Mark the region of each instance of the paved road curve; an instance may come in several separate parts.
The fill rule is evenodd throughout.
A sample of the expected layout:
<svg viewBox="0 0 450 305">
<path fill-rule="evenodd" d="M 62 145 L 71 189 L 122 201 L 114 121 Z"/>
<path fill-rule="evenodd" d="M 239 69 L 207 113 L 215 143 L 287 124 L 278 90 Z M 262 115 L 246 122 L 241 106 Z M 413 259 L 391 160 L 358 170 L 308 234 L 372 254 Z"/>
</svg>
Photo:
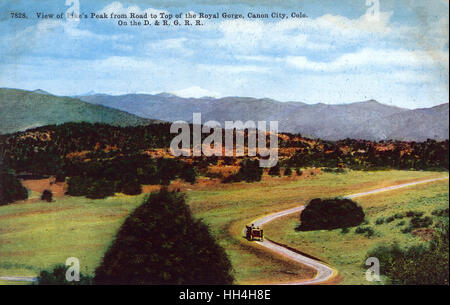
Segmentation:
<svg viewBox="0 0 450 305">
<path fill-rule="evenodd" d="M 36 282 L 37 280 L 37 278 L 35 277 L 30 277 L 12 276 L 2 276 L 4 277 L 0 277 L 0 280 L 4 281 L 19 282 Z"/>
<path fill-rule="evenodd" d="M 316 275 L 313 279 L 300 281 L 295 281 L 287 284 L 292 285 L 319 284 L 323 283 L 331 279 L 337 275 L 337 270 L 321 262 L 295 252 L 265 239 L 263 242 L 256 242 L 260 245 L 272 251 L 282 255 L 302 264 L 312 268 L 316 271 Z M 344 198 L 353 198 L 360 197 L 376 193 L 398 189 L 419 184 L 448 179 L 450 177 L 444 177 L 442 178 L 429 179 L 382 188 L 360 193 L 345 196 Z M 262 226 L 278 218 L 302 211 L 304 206 L 297 207 L 286 210 L 265 216 L 254 221 L 255 226 Z"/>
</svg>

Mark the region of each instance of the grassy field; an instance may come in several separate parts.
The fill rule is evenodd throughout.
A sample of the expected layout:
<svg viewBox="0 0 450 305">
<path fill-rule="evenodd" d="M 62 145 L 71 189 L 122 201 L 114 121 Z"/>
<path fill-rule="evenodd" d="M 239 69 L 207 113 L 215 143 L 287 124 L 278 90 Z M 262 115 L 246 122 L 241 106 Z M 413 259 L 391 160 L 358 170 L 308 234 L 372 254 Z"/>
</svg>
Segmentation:
<svg viewBox="0 0 450 305">
<path fill-rule="evenodd" d="M 187 193 L 187 200 L 194 214 L 206 222 L 219 242 L 226 250 L 233 264 L 236 283 L 260 283 L 285 282 L 293 279 L 308 278 L 314 275 L 312 271 L 304 267 L 268 253 L 258 246 L 243 239 L 242 232 L 244 225 L 263 215 L 298 205 L 316 197 L 329 197 L 354 193 L 426 178 L 441 177 L 449 173 L 406 171 L 352 172 L 344 174 L 323 173 L 311 175 L 307 169 L 302 177 L 294 177 L 269 178 L 257 183 L 209 184 L 185 185 L 180 188 Z M 64 263 L 67 257 L 75 256 L 80 259 L 82 271 L 92 274 L 121 224 L 127 215 L 142 202 L 145 195 L 133 196 L 118 195 L 104 200 L 90 200 L 83 197 L 68 197 L 56 198 L 54 202 L 48 203 L 37 200 L 31 203 L 18 203 L 0 207 L 0 276 L 36 275 L 39 271 L 58 263 Z M 289 243 L 305 252 L 311 251 L 327 259 L 331 259 L 326 253 L 315 247 L 330 247 L 328 243 L 334 244 L 332 240 L 311 241 L 310 247 L 305 248 L 294 229 L 296 218 L 286 219 L 281 222 L 267 227 L 266 234 L 275 239 Z M 366 206 L 371 208 L 370 213 L 391 213 L 390 208 L 381 209 L 374 200 Z M 404 194 L 404 200 L 423 197 L 417 193 L 422 187 L 417 186 Z M 357 258 L 349 244 L 349 252 L 345 256 Z M 385 200 L 390 202 L 393 196 L 387 196 Z M 344 281 L 349 281 L 344 271 Z M 383 229 L 376 228 L 381 234 Z M 402 191 L 394 191 L 400 195 Z M 356 235 L 350 232 L 348 236 Z M 371 219 L 376 216 L 368 215 Z M 342 266 L 337 264 L 338 270 Z"/>
<path fill-rule="evenodd" d="M 214 189 L 188 192 L 188 199 L 195 214 L 209 224 L 213 232 L 222 246 L 226 248 L 235 269 L 236 283 L 246 283 L 283 282 L 309 276 L 311 271 L 299 269 L 293 272 L 279 264 L 276 257 L 262 261 L 258 251 L 258 247 L 242 239 L 242 230 L 244 226 L 260 216 L 295 206 L 307 202 L 310 198 L 340 196 L 426 178 L 440 177 L 448 174 L 444 173 L 397 171 L 360 172 L 355 171 L 344 174 L 325 173 L 311 177 L 299 179 L 293 178 L 278 178 L 253 184 L 239 183 L 225 186 L 221 189 Z M 267 236 L 277 238 L 293 231 L 293 225 L 288 223 L 282 228 L 288 228 L 284 231 L 278 229 L 279 234 L 268 226 L 265 230 Z M 408 196 L 416 197 L 411 191 Z M 255 264 L 255 260 L 262 263 Z M 303 251 L 303 247 L 297 247 Z M 324 246 L 327 241 L 323 240 Z M 298 246 L 295 242 L 291 244 Z"/>
<path fill-rule="evenodd" d="M 363 208 L 366 214 L 366 219 L 369 223 L 365 225 L 374 229 L 375 234 L 370 237 L 355 233 L 355 228 L 350 229 L 348 233 L 343 233 L 341 229 L 304 232 L 298 232 L 294 230 L 299 223 L 299 215 L 292 215 L 275 221 L 266 226 L 267 234 L 275 240 L 301 250 L 322 259 L 338 269 L 344 284 L 372 284 L 365 279 L 364 260 L 368 251 L 376 246 L 389 244 L 396 241 L 403 247 L 425 242 L 421 236 L 408 233 L 402 233 L 402 229 L 408 226 L 410 219 L 406 217 L 394 220 L 388 223 L 376 224 L 376 220 L 382 218 L 386 219 L 397 214 L 403 214 L 408 211 L 424 212 L 424 216 L 432 216 L 434 224 L 440 219 L 430 214 L 434 209 L 449 208 L 449 186 L 446 180 L 382 193 L 376 194 L 355 199 Z"/>
<path fill-rule="evenodd" d="M 91 200 L 79 197 L 69 197 L 59 198 L 50 203 L 46 202 L 21 203 L 0 207 L 0 276 L 34 276 L 41 270 L 58 263 L 64 263 L 68 257 L 75 257 L 79 258 L 83 271 L 92 274 L 110 243 L 117 230 L 127 215 L 143 201 L 143 195 L 133 197 L 121 195 L 115 197 L 98 200 Z"/>
</svg>

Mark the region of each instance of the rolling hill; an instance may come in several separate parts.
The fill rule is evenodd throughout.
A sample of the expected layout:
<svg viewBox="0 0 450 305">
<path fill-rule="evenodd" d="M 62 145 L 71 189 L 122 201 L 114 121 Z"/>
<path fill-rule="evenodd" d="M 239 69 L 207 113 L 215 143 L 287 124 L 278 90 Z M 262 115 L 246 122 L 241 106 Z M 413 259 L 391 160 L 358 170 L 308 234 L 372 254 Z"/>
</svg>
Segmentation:
<svg viewBox="0 0 450 305">
<path fill-rule="evenodd" d="M 33 92 L 14 89 L 0 89 L 0 134 L 10 133 L 24 130 L 40 126 L 70 122 L 78 122 L 83 121 L 93 123 L 105 123 L 122 126 L 133 126 L 147 124 L 154 122 L 154 120 L 141 118 L 135 115 L 122 111 L 99 105 L 95 105 L 71 98 L 51 95 L 42 90 L 37 90 Z"/>
<path fill-rule="evenodd" d="M 147 94 L 131 94 L 116 96 L 101 94 L 95 94 L 72 97 L 58 97 L 40 89 L 31 92 L 17 89 L 0 89 L 0 112 L 2 116 L 0 123 L 0 133 L 9 133 L 45 125 L 84 121 L 93 123 L 98 122 L 122 126 L 133 126 L 151 123 L 157 120 L 172 122 L 177 120 L 192 121 L 192 113 L 197 112 L 202 113 L 202 123 L 212 120 L 220 122 L 241 120 L 266 121 L 275 120 L 279 122 L 279 130 L 283 132 L 300 133 L 304 136 L 329 140 L 337 140 L 347 138 L 374 140 L 388 140 L 423 141 L 429 138 L 438 140 L 449 139 L 449 110 L 448 103 L 433 107 L 411 110 L 383 104 L 373 100 L 340 105 L 316 104 L 308 104 L 300 102 L 280 102 L 270 99 L 260 99 L 244 97 L 206 98 L 184 98 L 166 93 L 153 95 Z"/>
</svg>

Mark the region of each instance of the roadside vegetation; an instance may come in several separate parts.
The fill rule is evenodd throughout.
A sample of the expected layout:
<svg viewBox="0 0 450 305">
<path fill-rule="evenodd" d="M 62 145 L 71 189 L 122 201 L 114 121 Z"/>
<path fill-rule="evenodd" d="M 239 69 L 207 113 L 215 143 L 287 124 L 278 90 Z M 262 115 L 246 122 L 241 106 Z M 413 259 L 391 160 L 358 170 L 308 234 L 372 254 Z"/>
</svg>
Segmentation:
<svg viewBox="0 0 450 305">
<path fill-rule="evenodd" d="M 383 270 L 386 279 L 386 283 L 392 284 L 411 285 L 449 285 L 449 226 L 448 217 L 439 223 L 435 228 L 433 236 L 430 242 L 408 247 L 401 246 L 396 242 L 389 245 L 381 245 L 369 251 L 366 257 L 375 257 L 379 259 L 380 263 L 380 270 Z"/>
<path fill-rule="evenodd" d="M 38 275 L 36 284 L 41 285 L 92 285 L 94 282 L 92 276 L 85 275 L 83 272 L 80 272 L 79 277 L 79 281 L 67 281 L 66 276 L 67 266 L 63 264 L 59 264 L 47 270 L 42 270 Z"/>
<path fill-rule="evenodd" d="M 305 208 L 300 215 L 300 224 L 296 229 L 300 231 L 325 230 L 331 230 L 339 228 L 345 228 L 357 226 L 363 222 L 365 215 L 363 209 L 355 202 L 350 199 L 335 198 L 333 199 L 324 199 L 316 198 L 308 202 Z"/>
<path fill-rule="evenodd" d="M 421 277 L 426 273 L 434 272 L 438 278 L 448 270 L 448 259 L 443 264 L 442 257 L 448 256 L 448 246 L 436 246 L 429 245 L 438 237 L 438 245 L 445 245 L 445 230 L 448 230 L 448 220 L 449 190 L 448 181 L 445 180 L 422 185 L 364 196 L 357 199 L 366 214 L 364 221 L 358 227 L 330 230 L 304 231 L 295 231 L 299 223 L 298 216 L 289 216 L 270 223 L 264 228 L 268 237 L 326 261 L 338 270 L 343 279 L 343 284 L 375 284 L 379 282 L 368 282 L 365 278 L 365 272 L 368 267 L 364 264 L 367 257 L 377 256 L 373 253 L 384 253 L 379 257 L 381 265 L 381 283 L 412 283 L 417 276 L 416 284 L 419 280 L 429 284 L 436 283 L 432 276 L 428 281 Z M 428 263 L 423 265 L 425 270 L 414 264 L 406 269 L 405 263 L 416 258 L 418 262 L 422 262 L 421 255 L 436 264 Z M 442 269 L 443 265 L 447 264 L 447 269 Z M 391 268 L 387 262 L 392 262 Z M 406 273 L 399 273 L 402 269 Z M 405 278 L 410 277 L 410 282 Z"/>
<path fill-rule="evenodd" d="M 0 164 L 0 206 L 16 201 L 28 199 L 28 191 L 23 187 L 21 183 L 14 173 L 14 171 L 4 168 L 2 164 Z"/>
</svg>

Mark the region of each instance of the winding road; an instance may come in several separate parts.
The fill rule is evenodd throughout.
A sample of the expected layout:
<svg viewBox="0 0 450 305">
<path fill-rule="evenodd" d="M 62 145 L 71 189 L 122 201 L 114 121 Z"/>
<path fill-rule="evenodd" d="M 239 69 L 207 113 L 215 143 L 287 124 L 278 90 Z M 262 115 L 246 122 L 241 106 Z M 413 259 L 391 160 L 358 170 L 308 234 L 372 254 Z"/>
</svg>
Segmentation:
<svg viewBox="0 0 450 305">
<path fill-rule="evenodd" d="M 288 258 L 294 261 L 310 267 L 316 271 L 316 275 L 313 279 L 296 281 L 285 284 L 288 285 L 295 285 L 318 284 L 324 283 L 334 278 L 338 274 L 337 270 L 317 260 L 310 258 L 277 244 L 276 244 L 266 239 L 263 242 L 259 241 L 255 242 L 271 251 Z M 344 198 L 354 198 L 397 189 L 420 184 L 449 179 L 449 177 L 444 177 L 438 178 L 424 180 L 386 187 L 365 192 L 345 196 Z M 304 210 L 304 205 L 264 216 L 254 221 L 255 226 L 261 227 L 266 224 L 274 220 Z M 0 276 L 0 281 L 23 282 L 34 282 L 38 279 L 34 277 L 4 276 Z"/>
<path fill-rule="evenodd" d="M 257 241 L 258 244 L 270 250 L 271 251 L 314 269 L 316 271 L 316 275 L 313 279 L 290 282 L 286 285 L 296 285 L 319 284 L 324 283 L 334 278 L 338 274 L 337 270 L 317 260 L 307 257 L 282 246 L 265 239 L 263 242 Z M 423 180 L 386 187 L 365 192 L 345 196 L 344 198 L 354 198 L 397 189 L 420 184 L 449 179 L 449 177 L 441 177 L 443 178 L 438 178 Z M 300 206 L 268 215 L 253 221 L 253 224 L 260 227 L 274 220 L 303 210 L 305 206 Z"/>
</svg>

